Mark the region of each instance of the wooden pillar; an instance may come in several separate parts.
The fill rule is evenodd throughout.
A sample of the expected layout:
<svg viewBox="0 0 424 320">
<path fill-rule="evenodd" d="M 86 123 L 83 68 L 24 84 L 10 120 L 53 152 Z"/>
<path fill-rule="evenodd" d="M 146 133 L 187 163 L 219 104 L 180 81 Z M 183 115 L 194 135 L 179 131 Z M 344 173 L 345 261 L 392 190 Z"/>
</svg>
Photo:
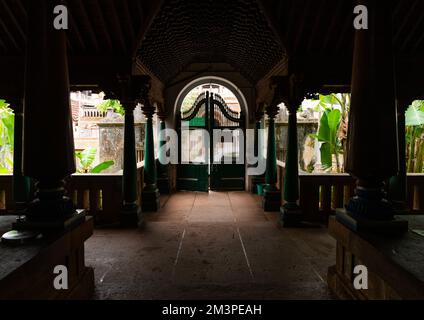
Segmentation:
<svg viewBox="0 0 424 320">
<path fill-rule="evenodd" d="M 24 122 L 23 99 L 17 99 L 16 101 L 12 101 L 14 108 L 15 112 L 14 133 L 14 147 L 13 164 L 14 162 L 13 171 L 13 195 L 16 213 L 22 213 L 27 207 L 28 203 L 30 199 L 30 179 L 24 176 L 23 171 L 23 144 Z"/>
<path fill-rule="evenodd" d="M 263 141 L 260 139 L 263 138 L 260 132 L 262 129 L 262 121 L 264 114 L 263 112 L 257 112 L 255 115 L 255 121 L 254 144 L 254 156 L 258 158 L 259 159 L 264 158 L 263 155 Z M 258 192 L 257 187 L 259 184 L 264 184 L 265 182 L 265 176 L 263 173 L 262 175 L 256 176 L 252 176 L 251 181 L 251 191 L 252 193 L 256 193 Z"/>
<path fill-rule="evenodd" d="M 276 190 L 277 176 L 277 156 L 276 149 L 275 126 L 275 118 L 279 110 L 278 106 L 272 106 L 267 109 L 267 114 L 269 118 L 268 134 L 267 151 L 265 183 L 266 183 L 266 190 Z"/>
<path fill-rule="evenodd" d="M 363 229 L 393 229 L 405 231 L 408 223 L 394 220 L 394 211 L 392 206 L 384 199 L 383 182 L 393 176 L 397 175 L 399 170 L 398 155 L 398 141 L 396 119 L 394 67 L 392 40 L 392 1 L 365 0 L 360 3 L 367 6 L 369 15 L 369 29 L 356 31 L 355 42 L 352 81 L 352 97 L 348 138 L 346 171 L 357 179 L 356 196 L 348 203 L 347 210 L 338 210 L 337 219 L 348 227 L 355 231 Z"/>
<path fill-rule="evenodd" d="M 288 133 L 287 150 L 284 175 L 284 203 L 280 210 L 281 214 L 281 222 L 284 227 L 291 227 L 298 226 L 302 219 L 302 214 L 301 209 L 298 204 L 299 198 L 299 156 L 298 143 L 297 120 L 297 112 L 304 98 L 300 83 L 300 78 L 294 74 L 289 78 L 289 84 L 290 92 L 286 100 L 286 106 L 289 112 L 288 123 Z"/>
<path fill-rule="evenodd" d="M 25 218 L 19 220 L 13 227 L 22 234 L 13 236 L 9 239 L 7 234 L 2 237 L 7 240 L 18 240 L 21 236 L 26 239 L 41 233 L 46 234 L 73 227 L 85 221 L 84 214 L 78 214 L 70 198 L 66 197 L 64 179 L 76 171 L 73 134 L 70 104 L 70 92 L 67 53 L 67 38 L 64 30 L 56 30 L 53 23 L 55 6 L 64 3 L 60 0 L 28 1 L 28 24 L 26 62 L 24 112 L 25 116 L 24 133 L 24 175 L 33 178 L 36 182 L 36 199 L 29 206 Z"/>
<path fill-rule="evenodd" d="M 142 208 L 143 212 L 155 212 L 159 210 L 160 206 L 160 193 L 157 186 L 157 172 L 155 155 L 154 144 L 153 121 L 153 116 L 155 113 L 155 108 L 151 102 L 149 97 L 150 83 L 147 83 L 145 90 L 143 100 L 142 110 L 146 117 L 146 125 L 144 153 L 144 186 L 142 194 Z"/>
<path fill-rule="evenodd" d="M 281 194 L 280 190 L 276 187 L 277 179 L 277 155 L 276 150 L 275 127 L 275 118 L 278 113 L 279 109 L 278 104 L 275 102 L 267 108 L 266 112 L 269 118 L 268 138 L 267 147 L 266 171 L 265 178 L 265 184 L 263 200 L 263 207 L 265 211 L 278 211 L 281 205 Z"/>
<path fill-rule="evenodd" d="M 254 146 L 254 153 L 255 157 L 259 158 L 263 157 L 263 147 L 260 134 L 260 130 L 262 129 L 262 124 L 263 112 L 257 112 L 256 115 L 255 127 Z"/>
<path fill-rule="evenodd" d="M 124 141 L 123 160 L 123 207 L 121 213 L 121 225 L 124 227 L 135 227 L 143 225 L 143 218 L 140 207 L 137 202 L 137 167 L 136 144 L 134 120 L 134 111 L 140 97 L 135 96 L 137 84 L 135 77 L 126 76 L 120 78 L 121 92 L 121 102 L 125 111 Z"/>
<path fill-rule="evenodd" d="M 398 157 L 399 161 L 399 171 L 397 175 L 390 178 L 388 189 L 388 198 L 393 205 L 397 213 L 405 213 L 411 209 L 407 207 L 407 175 L 406 152 L 406 137 L 405 114 L 406 110 L 409 105 L 409 101 L 406 99 L 396 99 L 397 109 L 397 120 L 399 153 Z"/>
<path fill-rule="evenodd" d="M 167 156 L 166 151 L 164 147 L 166 144 L 166 114 L 162 111 L 157 113 L 160 120 L 159 135 L 159 148 L 158 159 L 157 170 L 158 174 L 157 183 L 160 194 L 170 194 L 169 175 L 169 165 L 165 164 Z"/>
</svg>

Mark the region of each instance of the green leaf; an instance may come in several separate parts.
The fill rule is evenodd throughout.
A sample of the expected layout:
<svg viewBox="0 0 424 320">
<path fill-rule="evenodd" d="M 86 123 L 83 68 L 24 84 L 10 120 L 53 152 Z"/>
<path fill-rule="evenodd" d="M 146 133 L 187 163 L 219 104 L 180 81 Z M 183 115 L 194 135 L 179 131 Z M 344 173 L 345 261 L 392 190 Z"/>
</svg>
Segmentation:
<svg viewBox="0 0 424 320">
<path fill-rule="evenodd" d="M 0 174 L 8 174 L 10 173 L 8 169 L 4 167 L 0 164 Z"/>
<path fill-rule="evenodd" d="M 114 165 L 114 161 L 107 161 L 98 165 L 90 171 L 92 172 L 90 173 L 96 174 L 101 173 L 101 172 L 106 170 L 112 166 Z"/>
<path fill-rule="evenodd" d="M 77 151 L 76 156 L 80 161 L 80 163 L 84 171 L 85 170 L 89 170 L 89 169 L 92 165 L 95 159 L 97 153 L 97 149 L 95 148 L 88 148 L 82 152 L 78 152 Z"/>
<path fill-rule="evenodd" d="M 5 100 L 1 99 L 0 100 L 0 109 L 9 107 L 9 105 Z"/>
<path fill-rule="evenodd" d="M 326 170 L 332 168 L 332 155 L 330 145 L 329 143 L 323 143 L 320 149 L 321 157 L 321 161 L 322 167 Z"/>
<path fill-rule="evenodd" d="M 318 135 L 316 134 L 309 134 L 309 137 L 313 139 L 317 139 L 318 141 Z"/>
<path fill-rule="evenodd" d="M 337 98 L 332 94 L 328 95 L 320 95 L 320 101 L 323 103 L 330 105 L 334 105 L 338 103 Z"/>
<path fill-rule="evenodd" d="M 7 143 L 11 145 L 15 144 L 14 143 L 14 114 L 10 112 L 6 112 L 2 114 L 1 120 L 7 132 Z"/>
<path fill-rule="evenodd" d="M 318 140 L 321 142 L 330 142 L 330 129 L 328 123 L 328 118 L 329 110 L 326 110 L 323 114 L 320 120 L 320 124 L 318 132 Z"/>
<path fill-rule="evenodd" d="M 405 114 L 405 121 L 406 126 L 416 126 L 423 125 L 424 123 L 424 111 L 420 110 L 417 103 L 413 103 L 407 110 Z"/>
<path fill-rule="evenodd" d="M 109 109 L 110 109 L 114 110 L 117 113 L 124 116 L 125 112 L 119 100 L 106 100 L 96 106 L 96 108 L 100 111 L 105 112 Z"/>
<path fill-rule="evenodd" d="M 327 116 L 328 118 L 328 126 L 330 130 L 331 131 L 333 132 L 338 130 L 340 124 L 341 118 L 341 112 L 337 109 L 335 109 L 330 112 L 329 112 Z"/>
</svg>

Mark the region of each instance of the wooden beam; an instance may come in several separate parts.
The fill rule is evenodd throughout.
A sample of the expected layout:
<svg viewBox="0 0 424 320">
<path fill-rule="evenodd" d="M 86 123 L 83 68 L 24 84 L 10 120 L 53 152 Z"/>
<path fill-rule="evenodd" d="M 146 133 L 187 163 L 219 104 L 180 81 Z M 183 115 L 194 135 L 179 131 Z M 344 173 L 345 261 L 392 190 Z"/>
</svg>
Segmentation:
<svg viewBox="0 0 424 320">
<path fill-rule="evenodd" d="M 307 50 L 311 50 L 311 49 L 313 46 L 316 35 L 319 29 L 320 22 L 322 21 L 322 14 L 324 10 L 325 9 L 322 9 L 326 7 L 329 0 L 324 0 L 322 1 L 324 2 L 320 3 L 319 8 L 315 13 L 315 21 L 312 30 L 309 41 L 307 45 Z"/>
<path fill-rule="evenodd" d="M 118 2 L 122 5 L 123 11 L 123 12 L 126 18 L 125 20 L 127 23 L 127 31 L 129 32 L 130 42 L 133 43 L 135 38 L 134 26 L 133 23 L 127 1 L 120 1 Z"/>
<path fill-rule="evenodd" d="M 85 6 L 82 0 L 74 0 L 75 3 L 79 6 L 81 10 L 80 10 L 83 22 L 87 27 L 87 29 L 91 42 L 94 46 L 95 52 L 99 52 L 99 46 L 96 35 L 95 35 L 94 31 L 93 26 L 89 17 L 88 16 Z"/>
<path fill-rule="evenodd" d="M 109 50 L 113 50 L 114 47 L 108 30 L 106 21 L 105 21 L 102 9 L 102 6 L 99 1 L 94 1 L 92 2 L 94 5 L 95 11 L 97 14 L 97 16 L 101 25 L 101 29 L 103 36 L 106 41 L 106 44 Z"/>
<path fill-rule="evenodd" d="M 406 47 L 410 41 L 413 37 L 413 36 L 417 34 L 417 30 L 419 30 L 419 27 L 423 24 L 424 18 L 424 14 L 420 14 L 419 18 L 418 19 L 414 24 L 414 26 L 412 30 L 410 30 L 402 43 L 399 48 L 402 51 L 406 49 Z M 421 27 L 424 29 L 424 26 Z M 421 33 L 422 35 L 422 32 Z"/>
<path fill-rule="evenodd" d="M 322 46 L 321 51 L 322 52 L 328 52 L 328 46 L 332 35 L 333 35 L 335 40 L 338 28 L 336 26 L 337 21 L 343 16 L 342 10 L 343 6 L 343 1 L 337 1 L 337 6 L 336 4 L 335 10 L 332 14 L 331 22 L 329 27 L 326 33 L 327 34 L 324 39 L 325 39 Z"/>
<path fill-rule="evenodd" d="M 353 19 L 350 18 L 353 16 L 346 16 L 345 18 L 345 22 L 342 27 L 340 35 L 336 45 L 335 46 L 335 52 L 339 52 L 342 51 L 342 47 L 344 43 L 348 37 L 346 36 L 349 31 L 352 27 L 353 29 Z M 353 40 L 353 33 L 352 35 L 352 42 Z"/>
<path fill-rule="evenodd" d="M 421 0 L 415 0 L 411 6 L 410 6 L 408 11 L 406 15 L 401 17 L 403 17 L 403 19 L 402 24 L 396 28 L 396 32 L 394 36 L 394 43 L 397 43 L 398 40 L 400 36 L 401 36 L 404 29 L 407 24 L 407 23 L 411 21 L 411 17 L 415 11 L 418 1 L 423 1 Z"/>
<path fill-rule="evenodd" d="M 71 26 L 70 27 L 73 33 L 75 33 L 75 35 L 80 47 L 81 48 L 85 51 L 86 50 L 86 46 L 84 42 L 83 38 L 79 29 L 79 27 L 74 17 L 73 10 L 69 10 L 69 18 Z"/>
<path fill-rule="evenodd" d="M 3 20 L 0 20 L 0 25 L 9 39 L 10 41 L 17 50 L 18 52 L 22 52 L 21 48 L 19 46 L 16 41 L 16 40 L 10 32 L 6 25 L 5 24 Z"/>
<path fill-rule="evenodd" d="M 145 36 L 147 32 L 150 28 L 156 16 L 159 12 L 161 8 L 164 3 L 164 0 L 158 0 L 156 1 L 150 2 L 151 7 L 150 7 L 148 14 L 144 14 L 142 15 L 146 18 L 141 20 L 141 24 L 137 33 L 137 35 L 135 39 L 136 41 L 133 48 L 132 52 L 132 56 L 135 60 L 137 53 Z"/>
<path fill-rule="evenodd" d="M 307 2 L 304 8 L 301 21 L 300 22 L 300 26 L 297 30 L 297 32 L 294 45 L 293 47 L 293 51 L 294 55 L 297 51 L 301 40 L 302 39 L 303 31 L 305 27 L 306 22 L 308 18 L 309 9 L 311 4 L 311 1 L 307 1 Z"/>
<path fill-rule="evenodd" d="M 2 3 L 7 14 L 8 14 L 12 21 L 14 25 L 21 37 L 24 43 L 26 40 L 26 36 L 20 24 L 17 20 L 15 15 L 12 11 L 7 3 L 7 1 L 3 1 L 0 3 Z"/>
<path fill-rule="evenodd" d="M 123 52 L 127 52 L 127 46 L 126 44 L 124 35 L 121 24 L 117 15 L 117 10 L 115 4 L 115 0 L 109 0 L 108 3 L 110 7 L 111 11 L 111 17 L 112 17 L 111 21 L 113 25 L 113 29 L 116 35 L 122 53 Z M 125 1 L 119 0 L 121 1 L 119 2 L 127 2 Z"/>
</svg>

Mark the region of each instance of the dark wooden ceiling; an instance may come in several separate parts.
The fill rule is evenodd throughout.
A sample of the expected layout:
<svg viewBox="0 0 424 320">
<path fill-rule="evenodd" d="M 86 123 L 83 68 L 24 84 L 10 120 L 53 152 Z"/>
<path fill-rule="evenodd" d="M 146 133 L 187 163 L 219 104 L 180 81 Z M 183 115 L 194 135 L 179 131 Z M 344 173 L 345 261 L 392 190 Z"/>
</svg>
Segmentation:
<svg viewBox="0 0 424 320">
<path fill-rule="evenodd" d="M 288 68 L 274 68 L 275 65 L 292 65 L 311 75 L 312 82 L 318 87 L 324 84 L 349 84 L 351 72 L 354 30 L 352 25 L 355 0 L 160 0 L 68 0 L 70 27 L 68 33 L 71 78 L 72 84 L 94 84 L 121 71 L 127 71 L 136 66 L 141 70 L 155 76 L 165 84 L 192 62 L 228 62 L 255 85 L 261 78 L 286 73 Z M 397 0 L 393 14 L 394 26 L 393 44 L 395 48 L 399 82 L 416 94 L 422 93 L 424 89 L 424 0 Z M 0 0 L 0 68 L 2 75 L 0 82 L 0 95 L 19 87 L 23 78 L 26 29 L 26 2 L 35 0 Z M 291 64 L 283 64 L 284 60 L 289 60 Z"/>
<path fill-rule="evenodd" d="M 178 74 L 187 65 L 192 62 L 227 62 L 234 66 L 248 79 L 253 83 L 257 82 L 275 65 L 285 57 L 285 51 L 277 41 L 264 16 L 260 11 L 259 3 L 255 0 L 216 0 L 212 1 L 186 0 L 168 0 L 164 5 L 159 14 L 155 19 L 138 53 L 138 57 L 157 75 L 165 82 Z"/>
</svg>

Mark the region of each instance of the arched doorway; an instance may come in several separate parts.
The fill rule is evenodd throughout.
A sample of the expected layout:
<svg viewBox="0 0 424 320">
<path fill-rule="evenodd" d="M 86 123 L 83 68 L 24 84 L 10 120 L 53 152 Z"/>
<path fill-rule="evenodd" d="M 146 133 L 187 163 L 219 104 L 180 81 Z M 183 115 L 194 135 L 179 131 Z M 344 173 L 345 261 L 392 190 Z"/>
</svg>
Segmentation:
<svg viewBox="0 0 424 320">
<path fill-rule="evenodd" d="M 196 82 L 194 87 L 187 87 L 184 95 L 180 94 L 177 104 L 177 127 L 179 135 L 179 151 L 180 159 L 177 172 L 177 190 L 206 192 L 210 190 L 218 191 L 225 190 L 245 190 L 245 142 L 246 114 L 243 110 L 243 104 L 230 88 L 214 81 L 200 83 Z"/>
</svg>

